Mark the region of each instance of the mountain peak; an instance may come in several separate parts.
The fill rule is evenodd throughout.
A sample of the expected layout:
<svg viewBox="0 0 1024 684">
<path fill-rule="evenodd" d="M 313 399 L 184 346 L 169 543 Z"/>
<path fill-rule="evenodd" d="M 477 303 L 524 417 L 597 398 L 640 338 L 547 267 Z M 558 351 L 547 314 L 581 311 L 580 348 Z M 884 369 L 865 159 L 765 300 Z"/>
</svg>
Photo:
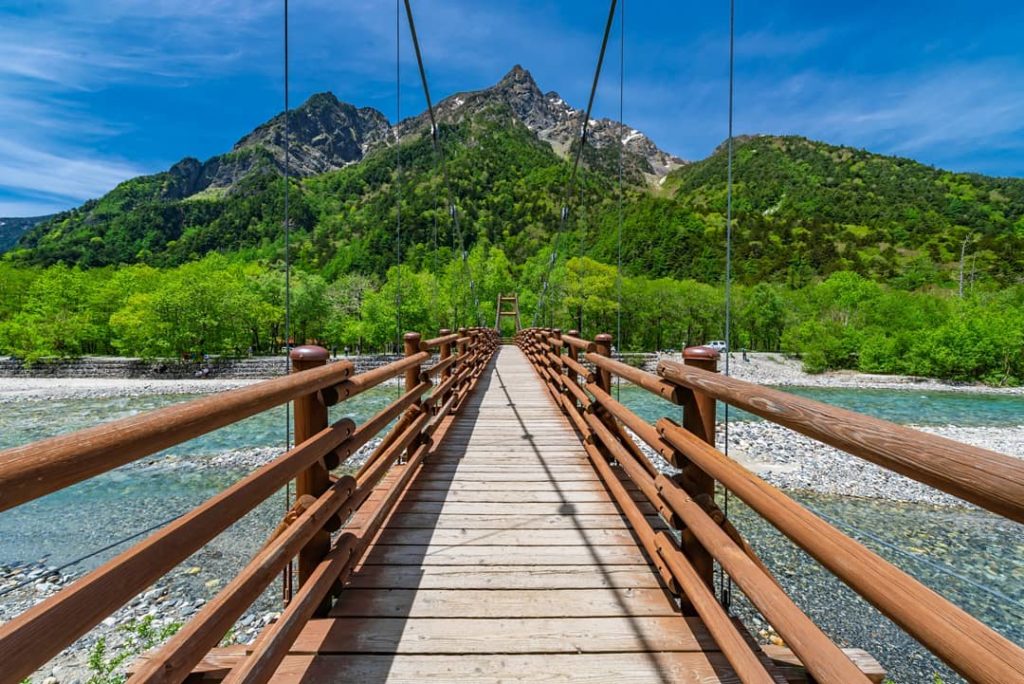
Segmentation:
<svg viewBox="0 0 1024 684">
<path fill-rule="evenodd" d="M 340 100 L 330 90 L 311 95 L 302 105 L 290 111 L 288 137 L 290 149 L 290 163 L 292 171 L 302 176 L 313 175 L 337 169 L 361 160 L 369 148 L 386 139 L 390 124 L 382 113 L 372 108 L 358 108 Z M 285 131 L 283 112 L 238 141 L 234 149 L 238 151 L 259 147 L 268 150 L 279 168 L 283 168 Z"/>
<path fill-rule="evenodd" d="M 536 83 L 531 73 L 520 65 L 516 64 L 512 68 L 498 83 L 496 87 L 506 86 L 512 84 L 529 84 L 536 88 Z"/>
<path fill-rule="evenodd" d="M 333 92 L 329 91 L 326 91 L 312 94 L 297 110 L 307 110 L 325 107 L 331 108 L 347 106 L 352 106 L 341 102 Z"/>
</svg>

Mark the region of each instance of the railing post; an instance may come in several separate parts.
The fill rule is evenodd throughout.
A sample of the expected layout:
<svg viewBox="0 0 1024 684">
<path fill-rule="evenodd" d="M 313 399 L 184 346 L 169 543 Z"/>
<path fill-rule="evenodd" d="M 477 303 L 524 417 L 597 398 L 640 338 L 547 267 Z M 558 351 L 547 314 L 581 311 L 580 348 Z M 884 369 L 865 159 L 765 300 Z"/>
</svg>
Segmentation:
<svg viewBox="0 0 1024 684">
<path fill-rule="evenodd" d="M 683 409 L 683 427 L 694 435 L 713 446 L 715 442 L 716 402 L 714 398 L 695 391 L 688 394 Z M 698 573 L 708 586 L 713 586 L 714 564 L 711 555 L 689 531 L 684 530 L 682 534 L 683 547 L 684 551 Z M 718 372 L 718 352 L 711 348 L 699 346 L 686 348 L 683 354 L 684 364 L 712 372 Z M 715 490 L 714 479 L 694 464 L 690 463 L 683 468 L 683 476 L 694 488 L 690 495 L 708 494 L 713 500 Z"/>
<path fill-rule="evenodd" d="M 579 376 L 574 370 L 563 363 L 564 369 L 569 382 L 579 385 Z M 574 360 L 578 362 L 578 355 L 575 347 L 563 343 L 565 353 Z M 574 393 L 570 398 L 577 409 L 581 411 L 587 407 L 581 406 Z M 574 329 L 568 331 L 569 337 L 579 337 L 581 331 Z"/>
<path fill-rule="evenodd" d="M 466 340 L 468 337 L 468 330 L 464 327 L 458 328 L 459 337 L 457 340 L 457 351 L 458 359 L 455 365 L 460 375 L 462 375 L 468 364 L 468 352 Z M 463 393 L 463 388 L 468 381 L 468 377 L 464 377 L 460 380 L 456 381 L 454 389 L 461 397 L 456 400 L 456 404 L 461 404 L 463 400 L 461 396 Z"/>
<path fill-rule="evenodd" d="M 406 332 L 403 338 L 405 357 L 414 356 L 420 352 L 421 333 L 416 332 Z M 405 392 L 411 391 L 420 383 L 421 365 L 409 367 L 405 372 L 404 381 L 404 388 Z M 406 451 L 411 455 L 422 442 L 422 436 L 417 436 Z M 407 410 L 411 412 L 422 409 L 422 398 L 417 398 Z M 404 456 L 400 456 L 400 462 L 404 462 Z"/>
<path fill-rule="evenodd" d="M 328 409 L 313 393 L 294 399 L 294 441 L 297 446 L 328 427 Z M 330 549 L 330 532 L 321 529 L 299 553 L 298 562 L 299 587 L 306 582 Z M 321 460 L 297 475 L 296 479 L 295 495 L 297 499 L 307 495 L 317 498 L 330 487 L 329 471 Z M 321 346 L 309 345 L 293 348 L 290 353 L 293 374 L 325 365 L 329 357 L 328 351 Z M 325 614 L 330 606 L 329 596 L 318 610 L 318 614 Z"/>
<path fill-rule="evenodd" d="M 440 345 L 439 356 L 439 361 L 443 362 L 451 357 L 452 349 L 451 342 L 445 342 Z M 439 383 L 446 381 L 453 373 L 454 368 L 450 365 L 442 371 L 441 376 L 438 380 Z M 440 399 L 439 406 L 445 406 L 452 393 L 452 389 L 450 388 L 444 392 Z M 438 332 L 441 337 L 447 336 L 451 334 L 451 329 L 443 328 Z"/>
<path fill-rule="evenodd" d="M 600 333 L 595 338 L 596 352 L 604 357 L 611 357 L 611 351 L 613 340 L 612 334 L 606 333 Z M 611 374 L 608 370 L 597 369 L 596 378 L 596 382 L 600 388 L 607 393 L 611 393 Z"/>
<path fill-rule="evenodd" d="M 551 385 L 552 389 L 556 395 L 556 401 L 559 395 L 564 394 L 564 390 L 561 384 L 562 380 L 563 372 L 562 364 L 560 360 L 562 349 L 561 336 L 562 338 L 562 329 L 556 328 L 551 331 L 551 335 L 545 340 L 547 344 L 546 348 L 556 357 L 556 360 L 548 359 L 549 367 L 555 376 L 553 384 Z M 560 407 L 564 411 L 564 404 L 560 401 L 558 401 Z"/>
</svg>

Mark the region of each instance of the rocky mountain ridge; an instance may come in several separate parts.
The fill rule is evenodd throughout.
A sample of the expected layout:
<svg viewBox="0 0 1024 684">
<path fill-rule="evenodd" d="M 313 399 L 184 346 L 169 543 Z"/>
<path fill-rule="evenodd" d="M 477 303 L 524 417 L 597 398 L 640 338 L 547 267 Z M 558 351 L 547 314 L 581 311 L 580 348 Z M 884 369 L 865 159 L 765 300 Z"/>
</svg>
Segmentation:
<svg viewBox="0 0 1024 684">
<path fill-rule="evenodd" d="M 543 93 L 529 71 L 517 64 L 496 85 L 482 90 L 457 93 L 442 100 L 434 108 L 440 122 L 454 123 L 497 107 L 507 107 L 516 118 L 561 155 L 568 156 L 574 144 L 579 139 L 586 113 L 569 105 L 557 92 Z M 591 120 L 588 129 L 588 144 L 598 150 L 615 149 L 621 132 L 632 165 L 646 175 L 658 179 L 687 162 L 662 150 L 643 133 L 632 127 L 622 127 L 617 121 L 603 118 Z M 425 112 L 400 123 L 397 130 L 403 136 L 429 130 L 429 115 Z"/>
<path fill-rule="evenodd" d="M 339 169 L 362 160 L 368 153 L 393 143 L 397 136 L 403 139 L 430 133 L 429 113 L 425 112 L 392 125 L 384 114 L 371 107 L 359 108 L 341 101 L 331 92 L 316 93 L 291 112 L 289 123 L 289 169 L 295 176 L 308 177 Z M 495 85 L 481 90 L 456 93 L 436 103 L 435 114 L 441 123 L 457 123 L 467 118 L 499 110 L 508 112 L 562 156 L 568 156 L 580 134 L 585 112 L 572 107 L 557 92 L 542 93 L 529 71 L 517 65 Z M 281 172 L 285 168 L 284 135 L 284 116 L 282 112 L 241 138 L 228 153 L 215 156 L 204 162 L 188 156 L 170 168 L 159 198 L 171 200 L 186 198 L 208 189 L 227 190 L 255 171 L 276 169 Z M 597 119 L 590 122 L 587 144 L 598 150 L 616 149 L 618 137 L 622 132 L 629 166 L 652 180 L 657 180 L 686 162 L 660 149 L 642 132 L 609 119 Z"/>
</svg>

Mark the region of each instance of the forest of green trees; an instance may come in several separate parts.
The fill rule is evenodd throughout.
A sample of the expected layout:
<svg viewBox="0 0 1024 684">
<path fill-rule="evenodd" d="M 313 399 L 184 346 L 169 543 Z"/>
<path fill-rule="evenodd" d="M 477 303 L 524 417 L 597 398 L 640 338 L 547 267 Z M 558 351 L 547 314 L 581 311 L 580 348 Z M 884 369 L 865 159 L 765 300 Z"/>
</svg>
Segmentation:
<svg viewBox="0 0 1024 684">
<path fill-rule="evenodd" d="M 200 260 L 165 269 L 144 265 L 87 269 L 57 265 L 39 269 L 0 263 L 0 352 L 31 361 L 46 357 L 104 354 L 168 358 L 207 354 L 236 356 L 279 353 L 284 343 L 284 268 L 212 253 Z M 908 291 L 879 284 L 853 272 L 841 271 L 801 288 L 769 283 L 734 287 L 732 340 L 735 348 L 800 354 L 808 371 L 849 368 L 872 372 L 908 374 L 1016 385 L 1024 379 L 1024 286 L 973 292 L 960 299 L 948 290 Z M 362 352 L 395 349 L 400 330 L 434 332 L 444 327 L 493 323 L 498 293 L 519 292 L 525 326 L 531 323 L 550 251 L 542 251 L 515 268 L 502 250 L 483 241 L 470 252 L 467 264 L 452 258 L 435 268 L 391 267 L 383 278 L 358 274 L 343 275 L 332 281 L 298 268 L 291 273 L 291 322 L 294 340 L 314 340 L 334 349 Z M 674 349 L 724 337 L 724 288 L 695 281 L 626 275 L 621 281 L 622 331 L 618 346 L 625 351 Z M 584 335 L 615 331 L 619 286 L 615 268 L 583 256 L 557 262 L 539 323 L 569 328 L 581 321 Z M 471 277 L 476 286 L 480 312 L 477 318 L 468 284 Z"/>
<path fill-rule="evenodd" d="M 584 335 L 615 331 L 620 292 L 623 351 L 674 349 L 724 337 L 725 160 L 721 150 L 702 161 L 682 166 L 656 186 L 631 176 L 620 205 L 615 176 L 598 164 L 581 170 L 564 232 L 558 221 L 569 164 L 503 107 L 440 128 L 462 230 L 456 234 L 429 136 L 415 136 L 342 169 L 291 181 L 292 339 L 363 351 L 392 349 L 403 331 L 493 323 L 498 293 L 519 292 L 525 325 L 532 321 L 552 253 L 558 247 L 550 287 L 538 323 L 564 328 L 582 327 Z M 1024 181 L 942 171 L 908 160 L 791 137 L 761 136 L 737 141 L 735 185 L 733 347 L 798 354 L 809 371 L 847 368 L 1001 384 L 1024 383 Z M 0 259 L 0 352 L 32 361 L 46 357 L 107 354 L 153 357 L 279 353 L 284 344 L 283 183 L 267 152 L 248 150 L 225 154 L 220 161 L 252 166 L 233 186 L 186 194 L 180 163 L 169 171 L 128 180 L 104 196 L 34 227 Z M 620 257 L 620 224 L 623 277 L 619 283 L 614 265 Z M 966 271 L 963 297 L 957 290 L 961 270 Z M 468 283 L 476 283 L 477 312 Z M 460 242 L 470 250 L 463 263 Z"/>
</svg>

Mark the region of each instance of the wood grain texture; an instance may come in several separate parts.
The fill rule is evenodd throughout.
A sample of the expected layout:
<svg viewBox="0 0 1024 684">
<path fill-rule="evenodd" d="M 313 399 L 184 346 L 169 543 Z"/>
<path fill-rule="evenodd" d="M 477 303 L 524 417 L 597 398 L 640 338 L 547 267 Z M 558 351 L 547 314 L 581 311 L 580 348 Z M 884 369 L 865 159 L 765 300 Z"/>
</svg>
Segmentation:
<svg viewBox="0 0 1024 684">
<path fill-rule="evenodd" d="M 464 530 L 527 529 L 537 530 L 552 529 L 626 529 L 626 523 L 623 517 L 617 513 L 605 515 L 576 515 L 570 516 L 555 514 L 548 515 L 490 514 L 463 515 L 435 514 L 396 513 L 389 522 L 389 529 L 460 529 Z M 651 523 L 660 526 L 664 525 L 659 518 Z"/>
<path fill-rule="evenodd" d="M 346 589 L 330 613 L 331 617 L 392 617 L 415 618 L 458 617 L 464 618 L 567 617 L 663 616 L 678 615 L 678 609 L 662 589 L 634 589 L 603 588 L 595 589 L 509 590 L 435 590 L 431 589 L 405 590 L 396 589 L 384 590 Z"/>
<path fill-rule="evenodd" d="M 636 542 L 629 529 L 535 529 L 528 527 L 517 529 L 481 529 L 477 530 L 457 529 L 397 529 L 390 526 L 381 533 L 376 543 L 383 545 L 423 545 L 460 547 L 470 546 L 529 547 L 560 546 L 635 546 Z"/>
<path fill-rule="evenodd" d="M 452 618 L 413 619 L 377 617 L 327 618 L 310 621 L 293 646 L 292 653 L 502 654 L 527 653 L 586 653 L 672 651 L 685 652 L 718 650 L 699 619 L 678 617 L 588 617 L 528 618 L 518 617 L 511 618 L 478 619 Z"/>
<path fill-rule="evenodd" d="M 1024 681 L 1024 650 L 859 543 L 843 534 L 777 489 L 692 435 L 666 422 L 659 422 L 658 426 L 665 438 L 752 508 L 873 605 L 969 680 L 994 684 L 1009 681 Z"/>
<path fill-rule="evenodd" d="M 514 682 L 525 684 L 667 684 L 672 683 L 703 684 L 741 684 L 720 653 L 649 652 L 645 653 L 487 655 L 430 656 L 412 655 L 297 655 L 286 658 L 275 675 L 275 682 L 280 684 L 309 683 L 414 684 L 429 682 L 484 684 L 507 684 Z"/>
<path fill-rule="evenodd" d="M 879 465 L 959 497 L 1018 522 L 1024 522 L 1024 461 L 996 452 L 972 446 L 798 396 L 664 360 L 658 364 L 658 373 L 665 379 L 750 412 Z"/>
<path fill-rule="evenodd" d="M 647 562 L 638 547 L 632 546 L 611 545 L 603 546 L 540 546 L 518 547 L 432 545 L 376 545 L 367 557 L 366 563 L 376 565 L 517 565 L 530 566 L 538 563 L 550 565 L 573 565 L 590 564 L 594 566 L 630 564 L 641 564 Z"/>
<path fill-rule="evenodd" d="M 431 589 L 585 589 L 590 588 L 655 589 L 662 586 L 647 564 L 602 566 L 597 573 L 591 564 L 578 565 L 536 565 L 525 567 L 520 565 L 460 566 L 364 566 L 350 577 L 348 586 L 355 588 Z"/>
</svg>

